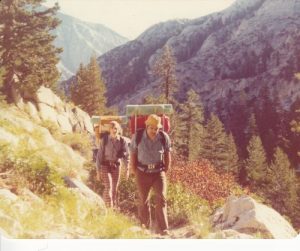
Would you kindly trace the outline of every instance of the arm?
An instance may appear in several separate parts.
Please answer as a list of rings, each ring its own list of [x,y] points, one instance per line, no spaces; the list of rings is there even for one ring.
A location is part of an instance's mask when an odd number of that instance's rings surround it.
[[[137,152],[131,152],[130,157],[131,167],[132,173],[134,173],[135,175],[137,168]]]
[[[166,172],[170,169],[171,165],[171,154],[170,152],[166,152],[165,154],[164,152],[164,158],[165,170]]]
[[[97,179],[100,180],[100,173],[101,165],[103,157],[103,145],[101,140],[100,143],[96,159],[96,167]]]

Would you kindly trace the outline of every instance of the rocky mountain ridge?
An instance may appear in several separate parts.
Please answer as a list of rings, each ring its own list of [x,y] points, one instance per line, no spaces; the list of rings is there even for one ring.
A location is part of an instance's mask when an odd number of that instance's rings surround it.
[[[253,1],[237,0],[232,6],[223,11],[192,20],[175,20],[155,25],[146,31],[137,38],[102,55],[98,60],[103,71],[103,75],[107,82],[109,99],[111,104],[117,104],[122,109],[126,103],[140,103],[142,98],[153,91],[153,86],[157,80],[151,73],[154,61],[161,55],[163,46],[167,45],[172,49],[177,62],[176,75],[180,85],[179,100],[183,99],[187,90],[193,88],[199,93],[205,105],[213,110],[216,101],[226,99],[229,94],[235,95],[242,91],[246,92],[248,100],[255,100],[261,88],[266,87],[278,95],[282,106],[286,108],[294,101],[299,94],[300,88],[297,80],[293,75],[300,70],[299,52],[300,0],[257,0]]]
[[[79,63],[87,64],[89,61],[91,56],[95,55],[97,57],[114,48],[122,44],[126,43],[128,39],[118,34],[107,27],[101,24],[85,22],[74,17],[62,13],[58,13],[57,16],[61,21],[61,23],[53,33],[57,36],[54,42],[55,46],[64,49],[60,56],[60,61],[58,65],[58,68],[62,74],[61,80],[66,80],[75,74],[79,67]]]

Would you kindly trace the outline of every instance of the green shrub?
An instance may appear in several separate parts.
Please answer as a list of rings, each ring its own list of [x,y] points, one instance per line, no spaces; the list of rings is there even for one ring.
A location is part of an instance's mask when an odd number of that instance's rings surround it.
[[[61,135],[61,136],[59,140],[63,143],[69,145],[73,150],[78,151],[81,155],[85,157],[86,159],[91,160],[92,156],[92,148],[90,136],[86,133],[67,133],[69,134]]]
[[[122,212],[128,215],[133,215],[137,217],[138,197],[138,192],[137,190],[134,176],[130,176],[128,180],[125,179],[124,175],[122,175],[121,178],[119,188],[119,197],[118,195],[119,205]]]
[[[55,139],[57,137],[60,135],[61,135],[60,130],[57,124],[56,125],[53,121],[47,120],[42,120],[40,124],[40,126],[47,128],[53,137],[54,135]]]
[[[0,161],[1,171],[11,171],[11,180],[10,178],[11,185],[17,189],[19,188],[26,187],[30,189],[30,190],[39,194],[50,194],[54,192],[56,185],[62,183],[60,176],[57,172],[55,168],[50,166],[40,155],[36,155],[36,151],[32,151],[28,145],[27,139],[22,139],[19,143],[17,147],[13,147],[7,144],[2,145],[3,147],[0,156]]]
[[[167,200],[168,204],[168,209],[169,221],[171,226],[177,226],[195,223],[197,221],[199,224],[211,214],[211,210],[207,201],[202,199],[183,188],[183,186],[177,183],[169,184]]]

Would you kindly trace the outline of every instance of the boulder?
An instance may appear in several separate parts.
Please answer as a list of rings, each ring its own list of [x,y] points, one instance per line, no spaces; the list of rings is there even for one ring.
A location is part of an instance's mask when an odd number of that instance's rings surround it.
[[[42,103],[38,103],[38,107],[41,119],[44,121],[46,121],[48,120],[52,122],[57,126],[59,126],[57,120],[57,113],[55,109],[47,104]]]
[[[8,132],[2,128],[0,126],[0,141],[4,142],[9,143],[15,146],[17,145],[19,141],[18,137],[17,137],[9,132]]]
[[[65,175],[64,180],[65,182],[68,187],[78,189],[78,190],[83,196],[87,198],[91,201],[95,203],[102,208],[106,208],[103,199],[98,194],[93,191],[82,182],[77,179],[66,176]]]
[[[61,100],[58,96],[54,94],[52,90],[43,86],[41,86],[36,93],[36,102],[38,103],[42,103],[47,105],[53,108],[58,107],[59,107],[63,106],[63,102]]]
[[[28,102],[24,104],[24,109],[30,116],[31,117],[38,123],[42,122],[41,121],[41,119],[40,119],[38,111],[35,105],[31,102]]]
[[[72,127],[69,120],[67,116],[66,115],[68,114],[58,114],[57,117],[57,121],[60,127],[62,133],[72,133]]]
[[[5,189],[0,189],[0,198],[3,198],[11,202],[13,202],[17,200],[18,198],[18,196],[13,193],[9,190]]]
[[[239,198],[232,196],[231,195],[226,202],[223,208],[219,209],[214,215],[212,219],[212,222],[216,230],[221,230],[232,229],[237,231],[241,233],[249,234],[253,234],[259,232],[263,234],[272,238],[280,239],[293,238],[298,234],[293,228],[290,223],[275,210],[267,206],[257,202],[252,198],[248,196],[243,196]]]

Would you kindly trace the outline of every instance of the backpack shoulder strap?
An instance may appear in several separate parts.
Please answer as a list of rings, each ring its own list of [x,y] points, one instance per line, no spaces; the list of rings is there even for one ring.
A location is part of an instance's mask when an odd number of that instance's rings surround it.
[[[165,141],[167,141],[166,138],[166,133],[160,130],[159,133],[161,136],[161,142],[165,150],[167,142]]]
[[[102,134],[101,137],[103,141],[103,147],[104,149],[106,145],[108,141],[108,139],[109,133],[107,132],[106,132]]]
[[[138,146],[141,141],[143,135],[144,129],[138,129],[136,132],[136,146]]]

